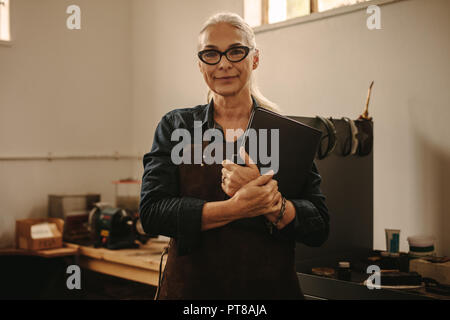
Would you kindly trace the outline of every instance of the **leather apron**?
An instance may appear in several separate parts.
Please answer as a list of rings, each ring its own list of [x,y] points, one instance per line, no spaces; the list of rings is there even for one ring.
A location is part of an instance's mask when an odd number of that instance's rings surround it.
[[[264,215],[253,218],[239,219],[221,227],[201,232],[201,245],[188,255],[178,256],[176,251],[176,241],[173,237],[170,242],[167,259],[160,290],[159,299],[272,299],[304,299],[299,283],[295,267],[295,241],[279,237],[275,237],[269,233]],[[222,166],[218,164],[186,165],[181,164],[179,168],[180,188],[180,195],[199,198],[208,201],[219,201],[227,198],[221,187],[221,172]]]

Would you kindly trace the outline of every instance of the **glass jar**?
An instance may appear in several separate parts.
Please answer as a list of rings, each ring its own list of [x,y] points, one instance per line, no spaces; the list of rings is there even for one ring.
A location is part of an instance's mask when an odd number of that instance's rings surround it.
[[[342,261],[338,263],[337,278],[340,280],[347,281],[351,281],[351,274],[350,263],[346,261]]]

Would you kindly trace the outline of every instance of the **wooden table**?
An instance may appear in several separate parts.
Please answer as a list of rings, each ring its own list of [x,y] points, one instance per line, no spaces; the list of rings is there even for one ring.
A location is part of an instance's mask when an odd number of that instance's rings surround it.
[[[97,248],[68,243],[64,244],[69,248],[78,249],[78,265],[83,268],[102,273],[154,286],[158,285],[159,270],[161,254],[168,243],[151,239],[144,245],[141,244],[139,249],[129,249],[111,250],[104,248]],[[163,269],[167,259],[167,255],[165,255],[163,261]]]
[[[76,256],[78,253],[78,249],[73,247],[68,247],[65,245],[61,248],[52,249],[38,250],[29,250],[17,248],[10,248],[0,249],[0,255],[18,255],[37,256],[45,258],[52,258],[70,256]]]

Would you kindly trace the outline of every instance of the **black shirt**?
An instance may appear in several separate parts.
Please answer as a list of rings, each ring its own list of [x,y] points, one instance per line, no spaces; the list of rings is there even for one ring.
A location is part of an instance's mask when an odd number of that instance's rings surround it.
[[[187,255],[200,245],[202,208],[206,201],[201,199],[180,196],[178,173],[178,166],[171,161],[171,150],[178,141],[171,141],[171,136],[174,129],[181,128],[187,129],[194,137],[194,121],[201,121],[202,130],[214,128],[214,108],[213,99],[209,104],[188,108],[177,109],[169,112],[163,116],[157,127],[151,151],[144,155],[143,161],[144,171],[142,181],[140,208],[140,215],[142,224],[145,231],[150,234],[172,237],[177,240],[177,255]],[[321,177],[314,162],[307,180],[307,188],[295,199],[289,199],[293,204],[296,210],[296,218],[281,230],[276,230],[275,235],[280,234],[310,246],[320,246],[327,240],[329,232],[329,215],[324,196],[320,189]],[[253,107],[257,106],[257,101],[253,98]]]

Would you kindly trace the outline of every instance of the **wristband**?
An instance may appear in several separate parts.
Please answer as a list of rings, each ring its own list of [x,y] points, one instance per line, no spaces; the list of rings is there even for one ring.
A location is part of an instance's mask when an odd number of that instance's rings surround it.
[[[275,223],[272,224],[276,227],[277,227],[278,223],[281,221],[284,216],[286,207],[286,199],[284,196],[282,199],[282,203],[281,207],[280,212]]]

